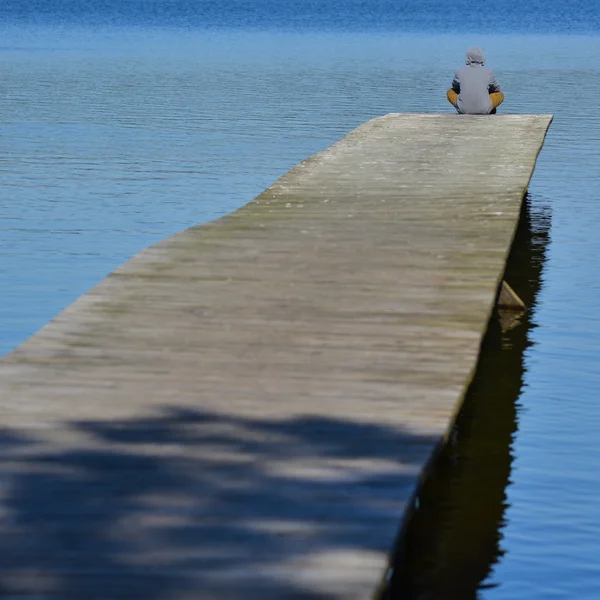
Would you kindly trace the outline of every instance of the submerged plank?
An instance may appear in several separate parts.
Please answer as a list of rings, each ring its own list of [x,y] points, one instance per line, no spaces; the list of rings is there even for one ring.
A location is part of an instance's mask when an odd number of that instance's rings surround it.
[[[363,599],[372,595],[384,571],[400,520],[436,443],[445,436],[470,381],[517,222],[523,195],[552,117],[539,115],[474,116],[392,114],[363,124],[338,143],[297,166],[251,203],[222,219],[184,231],[138,254],[0,362],[2,511],[0,526],[0,589],[8,595],[31,594],[54,598],[220,598],[326,598]]]

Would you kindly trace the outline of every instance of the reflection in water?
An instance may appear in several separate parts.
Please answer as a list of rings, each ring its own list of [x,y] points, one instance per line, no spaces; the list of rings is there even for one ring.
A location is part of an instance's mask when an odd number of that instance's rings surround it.
[[[441,450],[421,488],[416,508],[400,538],[394,572],[387,598],[394,599],[470,600],[482,597],[482,589],[495,586],[491,573],[494,565],[503,556],[502,535],[507,504],[505,490],[508,484],[513,460],[512,443],[517,427],[518,400],[523,383],[525,350],[530,344],[530,333],[548,243],[551,217],[549,208],[534,206],[528,194],[524,203],[520,222],[507,266],[506,279],[530,309],[521,319],[521,324],[507,328],[502,318],[492,318],[483,346],[476,374],[467,394],[449,443]]]

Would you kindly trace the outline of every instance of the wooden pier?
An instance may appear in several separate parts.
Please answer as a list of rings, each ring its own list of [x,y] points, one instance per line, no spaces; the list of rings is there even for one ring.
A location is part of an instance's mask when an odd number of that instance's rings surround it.
[[[517,223],[523,197],[552,117],[543,115],[480,116],[391,114],[362,125],[336,144],[297,166],[252,202],[224,218],[182,232],[138,254],[0,362],[0,475],[0,594],[5,597],[33,596],[46,599],[117,600],[362,599],[371,598],[384,574],[399,525],[433,449],[447,433],[471,379]]]

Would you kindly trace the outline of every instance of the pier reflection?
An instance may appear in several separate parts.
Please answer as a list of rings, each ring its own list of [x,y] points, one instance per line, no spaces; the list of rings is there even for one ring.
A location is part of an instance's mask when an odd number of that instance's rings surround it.
[[[535,324],[535,304],[542,282],[542,275],[549,238],[551,216],[550,207],[539,206],[528,194],[524,202],[520,221],[508,262],[505,278],[529,307],[528,312],[518,317],[511,313],[498,314],[492,319],[484,341],[478,367],[448,444],[441,450],[421,488],[416,508],[400,537],[391,583],[386,593],[386,600],[473,600],[481,597],[480,590],[494,586],[492,569],[505,553],[502,542],[507,504],[506,489],[510,482],[513,453],[512,446],[518,423],[519,399],[526,371],[525,351],[532,344],[530,333]]]

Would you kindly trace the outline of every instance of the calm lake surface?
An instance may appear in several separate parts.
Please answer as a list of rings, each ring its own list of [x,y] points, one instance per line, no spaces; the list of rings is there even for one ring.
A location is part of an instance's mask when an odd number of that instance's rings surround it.
[[[580,2],[571,12],[561,4],[511,1],[475,14],[468,3],[344,1],[332,5],[324,0],[218,2],[90,3],[71,0],[56,4],[41,1],[0,9],[3,24],[0,51],[0,354],[10,351],[103,277],[141,249],[181,229],[223,215],[246,203],[299,161],[329,145],[366,120],[390,112],[450,112],[444,93],[469,44],[482,45],[507,97],[501,113],[553,113],[555,117],[530,186],[524,248],[531,266],[513,269],[534,306],[523,324],[507,333],[490,332],[486,380],[496,377],[495,391],[479,390],[480,400],[493,395],[485,415],[476,407],[466,409],[456,456],[447,457],[447,504],[431,537],[441,532],[443,543],[425,551],[430,563],[415,558],[415,571],[436,576],[420,578],[436,582],[468,580],[452,597],[491,600],[520,599],[597,598],[600,587],[600,477],[600,374],[600,188],[597,183],[600,164],[600,65],[599,8],[594,2]],[[411,589],[414,597],[451,598],[420,582]],[[474,440],[484,431],[500,439],[491,447]],[[465,568],[475,555],[484,557],[479,570]],[[470,527],[480,533],[488,527],[486,541],[467,533]]]

